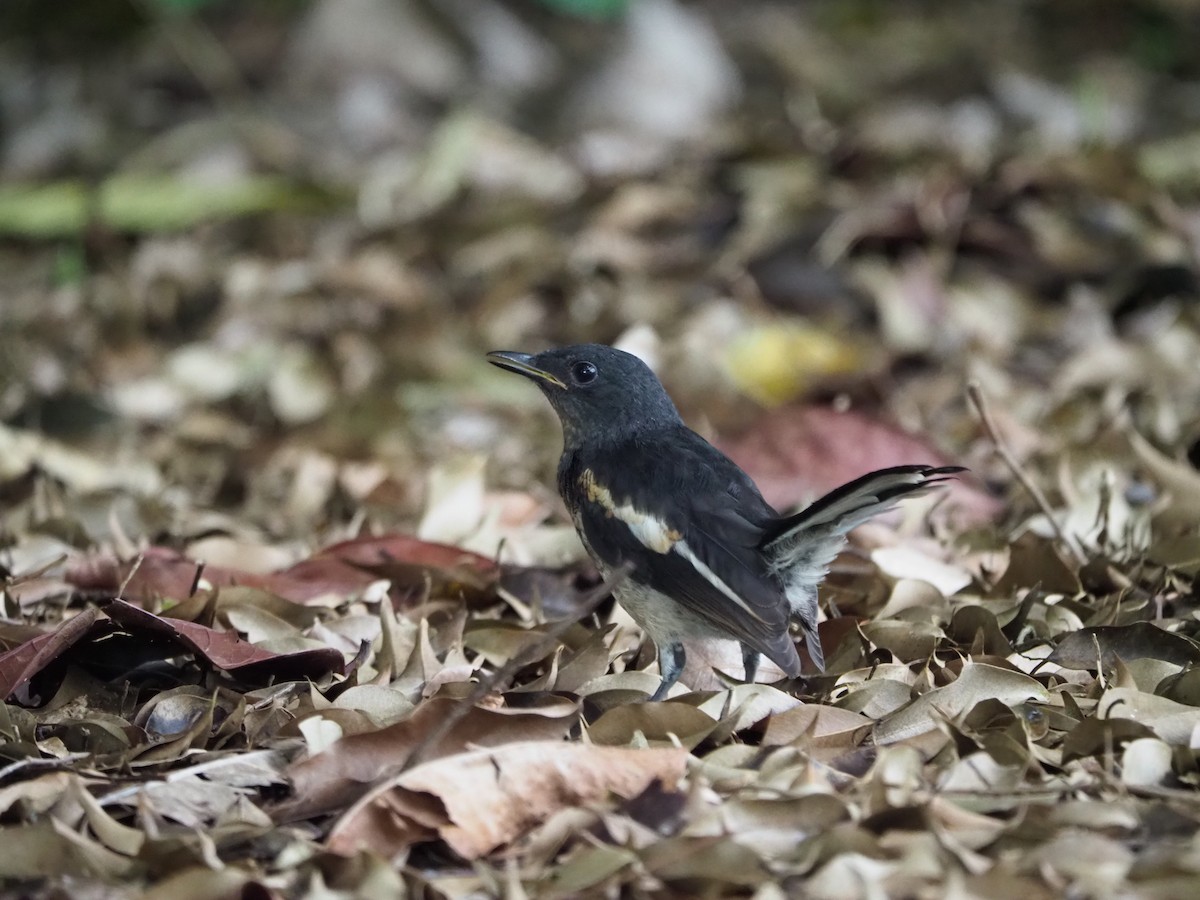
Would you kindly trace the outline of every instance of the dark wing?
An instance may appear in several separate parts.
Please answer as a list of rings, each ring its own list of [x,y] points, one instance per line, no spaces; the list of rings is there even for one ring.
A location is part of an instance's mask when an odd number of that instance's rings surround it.
[[[777,516],[747,476],[721,453],[683,426],[591,455],[576,455],[561,485],[573,494],[571,506],[578,511],[580,526],[593,553],[612,566],[632,564],[634,577],[672,598],[717,630],[765,654],[793,678],[800,673],[800,661],[787,630],[790,610],[780,582],[770,571],[761,549],[765,526]]]

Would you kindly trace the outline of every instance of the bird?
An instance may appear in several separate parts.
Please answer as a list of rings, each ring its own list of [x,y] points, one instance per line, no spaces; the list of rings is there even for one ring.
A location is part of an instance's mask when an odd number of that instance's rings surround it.
[[[684,639],[709,638],[735,639],[741,643],[745,682],[754,682],[761,654],[771,660],[791,679],[799,678],[803,667],[788,625],[798,621],[811,661],[824,672],[824,656],[817,629],[817,589],[851,530],[905,498],[925,493],[966,470],[958,466],[905,465],[873,471],[835,489],[798,512],[781,514],[765,500],[750,476],[707,440],[686,426],[670,396],[652,370],[637,356],[603,344],[578,344],[532,354],[510,351],[489,351],[486,361],[535,382],[562,423],[563,447],[557,470],[557,485],[579,537],[602,577],[615,582],[614,596],[655,645],[661,681],[649,701],[662,701],[680,677],[686,661]]]

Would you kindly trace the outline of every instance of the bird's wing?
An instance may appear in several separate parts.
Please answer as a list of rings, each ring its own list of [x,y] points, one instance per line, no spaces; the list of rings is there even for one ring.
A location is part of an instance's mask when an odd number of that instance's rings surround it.
[[[602,458],[580,459],[574,467],[571,484],[580,525],[592,552],[611,565],[633,563],[632,576],[667,595],[713,627],[767,655],[791,676],[799,675],[800,661],[787,631],[789,608],[780,583],[771,573],[761,548],[764,524],[775,515],[748,478],[725,457],[693,433],[683,428],[651,439],[629,443]]]
[[[826,575],[829,566],[845,544],[847,532],[895,505],[899,500],[926,493],[966,469],[957,466],[935,467],[924,465],[906,465],[871,472],[832,491],[798,513],[778,519],[765,528],[761,547],[766,553],[772,569],[788,583],[815,587]]]

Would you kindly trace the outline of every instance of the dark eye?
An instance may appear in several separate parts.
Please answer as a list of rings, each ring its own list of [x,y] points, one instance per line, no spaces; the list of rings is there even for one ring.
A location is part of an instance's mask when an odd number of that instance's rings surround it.
[[[586,361],[581,361],[575,363],[572,367],[571,372],[573,380],[580,385],[587,384],[595,380],[598,374],[597,368],[593,363]]]

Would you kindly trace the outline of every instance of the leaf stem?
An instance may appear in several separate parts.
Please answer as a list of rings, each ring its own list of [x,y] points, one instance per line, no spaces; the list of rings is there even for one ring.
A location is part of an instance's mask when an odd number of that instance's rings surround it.
[[[985,396],[978,382],[970,381],[966,388],[967,395],[979,418],[985,432],[992,443],[994,451],[1001,459],[1047,518],[1060,542],[1071,554],[1080,566],[1087,564],[1087,556],[1077,542],[1062,528],[1045,495],[1024,469],[1000,434],[990,414]]]

